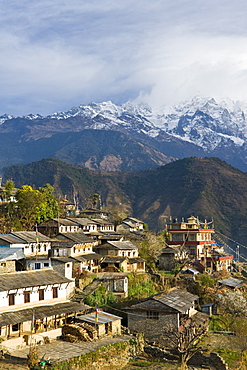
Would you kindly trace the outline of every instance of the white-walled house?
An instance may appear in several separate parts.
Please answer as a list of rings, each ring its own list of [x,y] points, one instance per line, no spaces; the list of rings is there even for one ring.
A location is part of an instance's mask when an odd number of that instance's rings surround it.
[[[87,254],[93,253],[93,249],[98,243],[98,242],[90,238],[82,232],[74,233],[61,233],[57,235],[56,240],[53,244],[53,247],[51,253],[52,256],[67,256],[74,257]]]
[[[139,247],[130,241],[126,240],[127,241],[108,241],[107,243],[101,244],[93,248],[96,252],[104,256],[101,263],[101,267],[104,269],[111,267],[115,267],[126,272],[132,272],[136,271],[141,272],[145,272],[145,260],[139,257]]]
[[[38,225],[38,231],[45,235],[46,235],[52,238],[56,236],[60,233],[72,232],[76,232],[80,229],[78,223],[66,218],[54,218],[43,222]]]
[[[98,241],[90,238],[82,232],[78,232],[76,233],[61,233],[55,238],[57,239],[53,244],[53,246],[50,252],[50,257],[71,257],[73,261],[73,269],[74,273],[78,270],[82,271],[86,271],[97,272],[100,266],[100,261],[103,257],[93,252],[93,247],[97,245]]]
[[[33,343],[36,341],[43,341],[44,336],[54,338],[61,335],[61,327],[66,321],[69,316],[73,315],[77,312],[83,312],[90,307],[69,301],[69,297],[74,290],[75,283],[73,279],[69,279],[50,268],[49,269],[26,271],[4,274],[0,274],[0,335],[3,339],[2,346],[14,348],[24,346],[30,343],[30,337],[32,336]]]
[[[38,232],[32,231],[19,231],[17,232],[12,232],[8,234],[0,234],[0,247],[23,248],[23,253],[24,251],[25,256],[37,256],[46,254],[48,257],[48,251],[51,249],[52,239]]]

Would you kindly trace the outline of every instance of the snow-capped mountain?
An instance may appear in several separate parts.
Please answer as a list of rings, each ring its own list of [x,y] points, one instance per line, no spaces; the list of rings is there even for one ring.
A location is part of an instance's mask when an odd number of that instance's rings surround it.
[[[119,107],[111,102],[93,103],[72,108],[66,112],[60,112],[44,117],[37,115],[16,118],[7,115],[0,117],[0,133],[11,132],[11,122],[13,131],[21,128],[20,140],[36,140],[46,137],[50,137],[59,132],[78,132],[88,129],[119,131],[165,154],[178,158],[189,156],[216,156],[247,172],[247,151],[246,147],[247,137],[247,126],[246,122],[247,110],[247,103],[228,100],[218,102],[212,98],[195,97],[191,100],[172,106],[152,107],[144,103],[127,102]]]

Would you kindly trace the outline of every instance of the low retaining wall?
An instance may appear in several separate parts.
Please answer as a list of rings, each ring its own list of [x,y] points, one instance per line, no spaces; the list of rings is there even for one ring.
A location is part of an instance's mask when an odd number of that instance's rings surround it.
[[[131,340],[124,342],[120,342],[111,344],[104,347],[100,347],[95,351],[90,352],[84,355],[65,361],[59,362],[54,365],[54,369],[59,370],[118,370],[128,364],[130,358],[136,355],[138,351],[138,344],[135,340]]]

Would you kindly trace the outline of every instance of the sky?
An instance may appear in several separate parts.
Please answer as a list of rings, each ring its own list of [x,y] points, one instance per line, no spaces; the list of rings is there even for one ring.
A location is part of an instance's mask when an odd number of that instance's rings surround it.
[[[121,104],[127,101],[144,101],[154,106],[175,104],[197,95],[219,99],[247,100],[247,4],[246,0],[157,0],[34,0],[0,0],[0,115],[7,114],[18,116],[38,113],[44,115],[67,110],[77,105],[111,100],[114,104]]]

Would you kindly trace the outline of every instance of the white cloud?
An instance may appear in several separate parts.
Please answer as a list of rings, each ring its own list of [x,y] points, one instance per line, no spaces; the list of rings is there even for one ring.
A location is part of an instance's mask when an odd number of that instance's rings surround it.
[[[247,63],[247,51],[245,47],[247,35],[247,25],[245,19],[247,3],[242,0],[231,1],[227,0],[210,1],[198,0],[178,0],[174,2],[164,0],[142,1],[126,0],[122,2],[110,0],[69,0],[38,0],[34,2],[10,0],[1,4],[0,17],[0,79],[1,83],[0,98],[0,114],[8,113],[18,115],[33,113],[49,114],[55,111],[68,109],[73,105],[86,104],[90,101],[112,100],[118,103],[140,96],[153,104],[173,103],[197,94],[216,97],[228,97],[236,99],[246,98]]]

